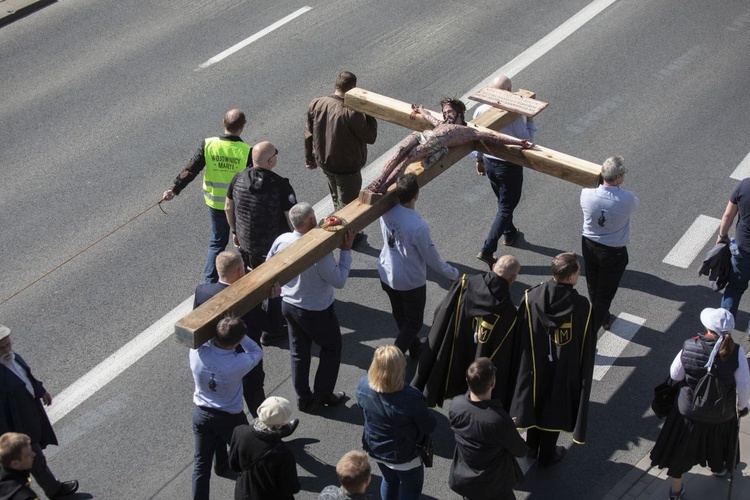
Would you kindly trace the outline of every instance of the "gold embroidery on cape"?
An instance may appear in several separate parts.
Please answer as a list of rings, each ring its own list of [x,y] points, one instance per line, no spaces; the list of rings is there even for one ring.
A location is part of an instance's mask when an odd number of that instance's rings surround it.
[[[499,316],[494,314],[490,316],[478,317],[473,317],[474,330],[476,337],[478,343],[483,344],[488,342],[495,327],[499,320]]]
[[[563,324],[556,328],[553,335],[553,340],[555,344],[561,346],[565,345],[571,341],[573,337],[572,326],[572,321],[563,323]]]

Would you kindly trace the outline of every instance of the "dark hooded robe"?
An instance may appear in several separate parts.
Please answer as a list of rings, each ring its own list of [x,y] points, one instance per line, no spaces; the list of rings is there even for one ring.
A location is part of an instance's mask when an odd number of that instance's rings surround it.
[[[504,408],[508,407],[510,396],[507,383],[500,383],[510,377],[512,333],[516,320],[516,309],[511,300],[508,282],[492,271],[468,277],[464,275],[453,284],[435,313],[427,344],[420,357],[416,373],[411,385],[423,391],[429,407],[442,406],[443,402],[467,391],[466,370],[477,357],[489,357],[497,368],[497,383],[492,397],[501,401]]]
[[[572,285],[550,281],[527,290],[519,307],[516,340],[518,368],[509,414],[517,419],[517,426],[522,429],[537,428],[546,431],[572,432],[574,441],[580,444],[585,442],[589,400],[595,356],[596,332],[593,326],[591,305],[588,299],[579,295]]]

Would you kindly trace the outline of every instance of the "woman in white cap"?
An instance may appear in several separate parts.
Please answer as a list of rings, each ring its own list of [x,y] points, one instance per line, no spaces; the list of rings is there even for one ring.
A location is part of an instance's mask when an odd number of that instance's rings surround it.
[[[295,427],[290,421],[293,411],[293,405],[285,398],[272,396],[266,399],[257,409],[258,416],[251,425],[242,425],[235,427],[230,444],[229,465],[235,471],[240,472],[235,489],[235,500],[293,500],[294,494],[300,491],[295,459],[291,451],[281,439],[283,426],[290,424]]]
[[[700,319],[707,331],[685,341],[682,349],[675,358],[670,369],[670,378],[681,383],[677,404],[668,415],[651,453],[652,466],[668,469],[668,474],[672,479],[669,495],[669,500],[676,500],[683,497],[685,490],[681,476],[697,464],[708,465],[715,476],[722,476],[738,462],[736,434],[738,430],[737,413],[745,414],[750,403],[750,373],[743,348],[735,344],[730,334],[734,327],[734,316],[725,309],[706,308],[701,312]],[[724,393],[722,399],[725,403],[723,410],[719,407],[708,413],[699,411],[693,404],[693,397],[697,384],[709,370],[720,380]]]

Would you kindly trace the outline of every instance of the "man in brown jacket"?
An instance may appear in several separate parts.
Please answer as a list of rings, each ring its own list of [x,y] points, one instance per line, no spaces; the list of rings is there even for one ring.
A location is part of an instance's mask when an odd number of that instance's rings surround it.
[[[308,106],[305,135],[305,164],[308,169],[320,167],[326,175],[335,210],[338,210],[358,197],[362,182],[360,170],[365,166],[367,158],[367,144],[374,144],[377,136],[377,122],[374,118],[344,107],[344,96],[346,92],[357,86],[357,78],[352,72],[344,71],[337,76],[334,95],[315,98]]]

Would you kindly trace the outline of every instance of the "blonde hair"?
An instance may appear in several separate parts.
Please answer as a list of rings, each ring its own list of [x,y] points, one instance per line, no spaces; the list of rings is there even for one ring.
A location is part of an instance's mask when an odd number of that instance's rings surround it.
[[[391,393],[400,391],[404,387],[405,371],[405,358],[400,349],[393,345],[385,345],[377,348],[374,354],[372,362],[368,371],[368,385],[375,391],[381,393]]]

